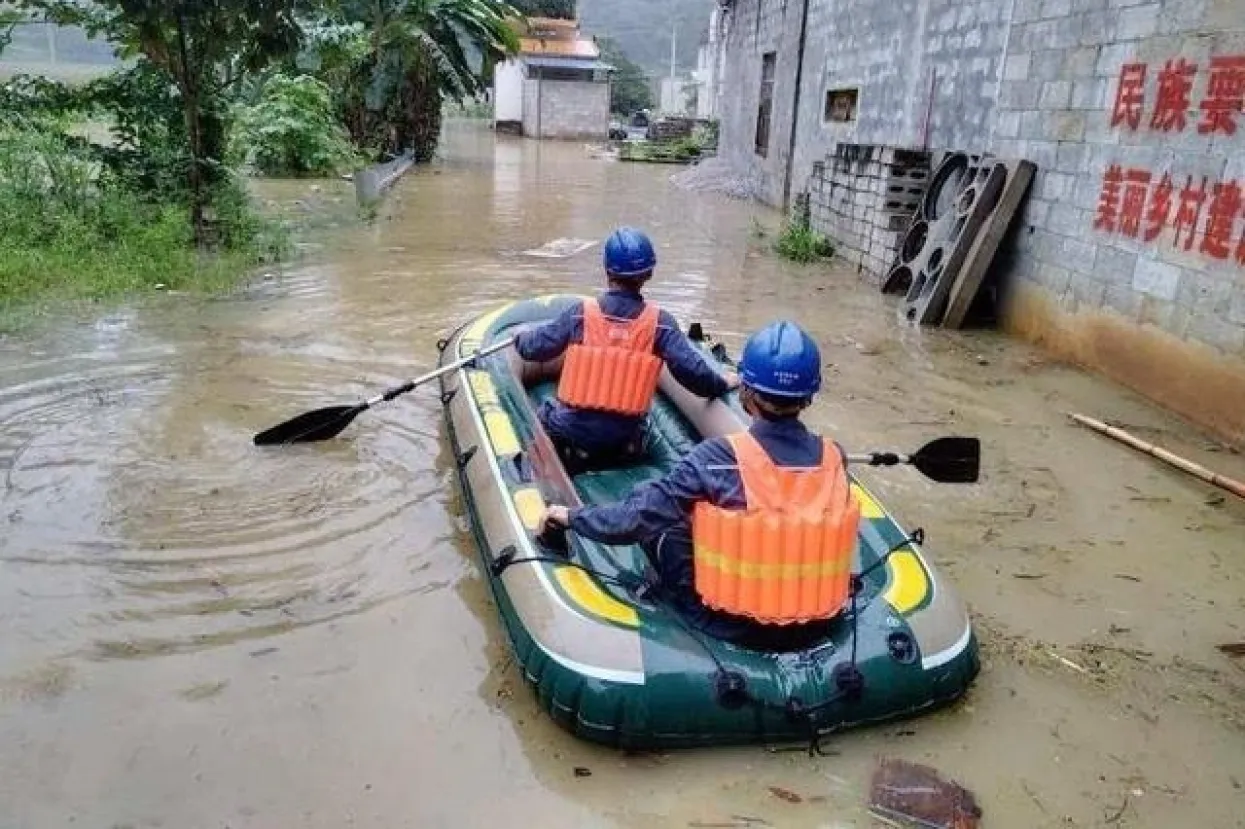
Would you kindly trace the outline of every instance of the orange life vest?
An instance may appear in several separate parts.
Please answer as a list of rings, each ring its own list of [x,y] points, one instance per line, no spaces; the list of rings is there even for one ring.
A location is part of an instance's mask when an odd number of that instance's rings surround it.
[[[774,463],[757,440],[749,433],[737,433],[727,438],[735,454],[747,504],[745,510],[728,510],[700,501],[693,510],[694,586],[705,606],[769,624],[782,625],[832,619],[850,598],[850,575],[855,554],[861,507],[850,486],[839,450],[832,441],[825,440],[821,465],[813,468],[783,468]]]
[[[653,353],[660,313],[655,305],[649,303],[637,318],[630,320],[607,317],[595,299],[585,301],[583,307],[583,342],[571,345],[567,351],[558,388],[557,398],[571,407],[635,416],[646,413],[656,392],[663,361]]]

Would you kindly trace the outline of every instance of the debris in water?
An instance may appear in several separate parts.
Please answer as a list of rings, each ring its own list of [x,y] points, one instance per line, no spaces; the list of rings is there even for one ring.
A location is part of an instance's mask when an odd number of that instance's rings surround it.
[[[1119,809],[1111,816],[1106,818],[1106,824],[1113,824],[1119,822],[1123,816],[1130,802],[1129,797],[1126,793],[1123,802]]]
[[[1114,575],[1115,578],[1123,580],[1127,580],[1135,582],[1139,582],[1142,580],[1140,578],[1129,574],[1118,573]]]
[[[250,657],[262,657],[276,652],[280,649],[276,647],[267,647],[251,652]]]
[[[1089,670],[1078,664],[1061,656],[1052,650],[1048,650],[1049,655],[1058,662],[1066,667],[1087,675],[1090,673]]]
[[[767,788],[771,794],[776,797],[790,803],[799,803],[803,802],[803,798],[798,794],[787,789],[775,786],[771,786]]]
[[[540,247],[523,251],[523,255],[544,258],[569,258],[595,245],[596,241],[574,238],[557,238]]]
[[[1025,580],[1034,580],[1046,578],[1048,574],[1044,573],[1036,573],[1018,572],[1012,574],[1013,578]]]
[[[869,806],[870,812],[882,820],[914,821],[924,829],[976,829],[982,814],[973,794],[955,782],[944,780],[934,768],[896,759],[886,759],[881,762],[872,779]]]
[[[583,778],[592,776],[592,772],[588,767],[576,766],[573,771],[575,777],[579,778]]]
[[[1225,643],[1217,646],[1217,649],[1226,654],[1232,656],[1245,656],[1245,643]]]

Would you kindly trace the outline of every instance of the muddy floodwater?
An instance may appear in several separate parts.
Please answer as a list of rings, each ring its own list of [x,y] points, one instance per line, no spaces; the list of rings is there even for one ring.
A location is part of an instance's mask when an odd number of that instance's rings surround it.
[[[879,756],[931,763],[977,794],[985,827],[1245,827],[1245,660],[1219,652],[1217,644],[1245,641],[1245,503],[1066,420],[1068,410],[1114,421],[1224,473],[1245,478],[1245,459],[1126,392],[990,331],[961,334],[900,326],[891,300],[841,268],[784,265],[754,235],[755,220],[773,229],[780,217],[761,207],[672,187],[669,168],[595,159],[584,146],[497,141],[486,128],[451,123],[442,161],[405,178],[374,225],[317,232],[307,262],[213,302],[165,296],[114,312],[40,321],[0,341],[0,828],[203,829],[278,827],[867,827],[867,780]],[[627,755],[576,742],[542,714],[509,658],[458,500],[436,393],[427,388],[366,414],[333,443],[258,451],[251,435],[304,409],[353,401],[435,366],[437,338],[500,301],[535,293],[598,288],[600,245],[563,259],[523,254],[556,239],[599,240],[616,223],[644,225],[659,243],[660,269],[649,295],[686,323],[698,320],[736,353],[747,332],[780,316],[798,319],[822,342],[828,380],[810,420],[852,448],[909,450],[940,434],[979,434],[985,458],[980,486],[935,486],[908,468],[862,474],[907,528],[925,527],[928,552],[967,600],[983,645],[983,671],[965,701],[936,715],[831,737],[825,757],[761,748]],[[263,184],[265,194],[286,204],[354,197],[347,182]]]

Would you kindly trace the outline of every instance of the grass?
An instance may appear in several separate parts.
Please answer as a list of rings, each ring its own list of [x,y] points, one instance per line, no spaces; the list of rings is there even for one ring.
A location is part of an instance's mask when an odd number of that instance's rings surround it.
[[[775,252],[784,258],[801,263],[808,263],[833,257],[835,250],[831,241],[807,225],[797,221],[788,221],[773,244]]]
[[[188,207],[178,201],[158,201],[101,178],[99,166],[55,133],[12,131],[0,134],[0,270],[0,328],[15,328],[23,318],[54,304],[80,300],[103,301],[164,289],[194,293],[215,293],[235,285],[257,265],[288,250],[284,231],[254,214],[243,191],[227,190],[217,202],[216,211],[225,241],[219,252],[205,253],[195,248]]]

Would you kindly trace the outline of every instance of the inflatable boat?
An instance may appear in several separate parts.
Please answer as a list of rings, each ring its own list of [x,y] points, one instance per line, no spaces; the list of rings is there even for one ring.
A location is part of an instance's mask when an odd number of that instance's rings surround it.
[[[601,545],[568,532],[562,545],[544,538],[539,525],[546,503],[572,505],[617,502],[639,484],[659,477],[701,440],[746,429],[749,421],[734,394],[711,402],[690,394],[665,369],[649,417],[651,446],[640,463],[569,477],[535,413],[541,401],[553,396],[562,360],[532,364],[502,344],[524,328],[549,321],[581,297],[548,296],[505,304],[439,342],[442,366],[466,359],[464,366],[441,377],[441,398],[466,510],[497,608],[522,672],[553,719],[580,738],[620,748],[645,749],[807,741],[813,746],[834,731],[916,715],[957,700],[979,673],[978,646],[964,606],[921,551],[922,533],[907,534],[868,491],[852,478],[862,508],[852,605],[832,621],[766,645],[719,641],[696,629],[664,601],[642,548]],[[721,344],[713,344],[693,325],[692,338],[710,363],[724,370],[730,359]]]

